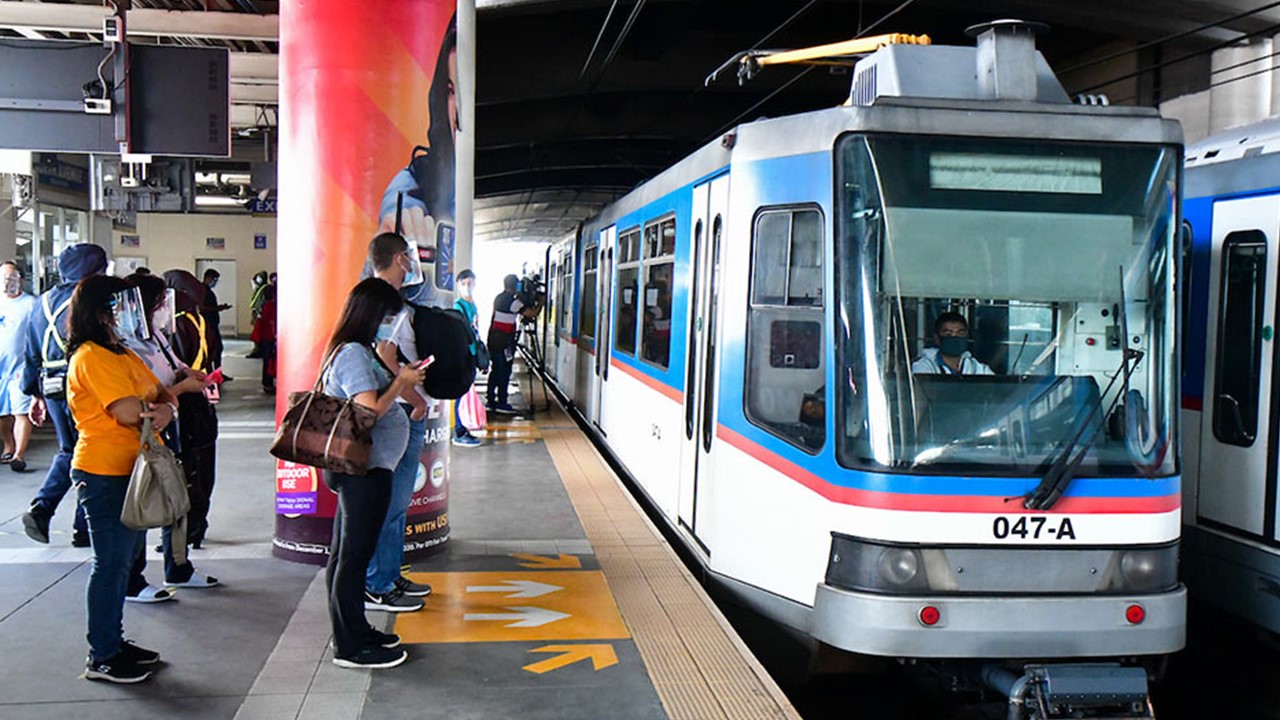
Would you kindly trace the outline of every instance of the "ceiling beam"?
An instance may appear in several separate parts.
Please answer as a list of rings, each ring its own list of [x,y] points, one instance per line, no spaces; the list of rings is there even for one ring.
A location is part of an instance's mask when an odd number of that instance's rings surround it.
[[[173,11],[148,8],[137,8],[127,11],[127,35],[148,37],[179,37],[213,39],[278,41],[280,16],[227,12]],[[102,33],[103,18],[112,14],[110,8],[87,5],[55,4],[21,2],[0,2],[0,26],[23,34],[27,31],[42,32],[52,31],[65,32]]]

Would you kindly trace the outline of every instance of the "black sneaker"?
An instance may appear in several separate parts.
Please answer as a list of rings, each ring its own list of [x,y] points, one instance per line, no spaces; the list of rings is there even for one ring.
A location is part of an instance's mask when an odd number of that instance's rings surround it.
[[[74,530],[72,536],[71,545],[78,548],[91,547],[91,542],[90,537],[87,531],[78,530]]]
[[[44,544],[49,544],[49,525],[52,515],[41,505],[36,504],[31,506],[30,510],[22,515],[22,520],[24,529],[28,537],[37,542]]]
[[[333,662],[338,667],[360,669],[382,669],[394,667],[404,662],[408,656],[407,651],[400,649],[391,649],[374,646],[367,646],[346,657],[334,657]]]
[[[145,681],[151,676],[152,671],[135,663],[122,660],[123,651],[110,658],[94,662],[90,661],[86,663],[86,669],[82,677],[88,680],[99,680],[116,683],[129,684]]]
[[[372,593],[366,590],[365,597],[365,609],[370,610],[392,612],[411,612],[421,610],[424,606],[423,601],[415,598],[408,597],[398,588],[394,588],[390,591],[380,595]]]
[[[387,649],[397,648],[401,643],[401,637],[394,633],[384,633],[373,628],[370,643],[371,645],[375,645]]]
[[[401,575],[396,578],[393,582],[395,588],[405,595],[411,597],[425,597],[430,595],[432,591],[432,587],[428,584],[422,583],[417,583]]]
[[[143,648],[135,644],[132,641],[124,640],[121,649],[114,659],[120,662],[131,663],[138,665],[151,665],[157,663],[160,659],[160,653]]]

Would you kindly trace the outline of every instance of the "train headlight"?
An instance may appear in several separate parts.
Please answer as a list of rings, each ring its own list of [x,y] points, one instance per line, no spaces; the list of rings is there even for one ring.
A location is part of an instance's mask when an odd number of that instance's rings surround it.
[[[936,592],[948,586],[945,552],[939,549],[875,542],[836,534],[833,538],[825,582],[833,586],[864,592],[888,594],[926,594]]]
[[[1146,593],[1167,591],[1177,586],[1177,544],[1160,547],[1147,547],[1116,551],[1114,560],[1108,570],[1104,590],[1116,592],[1133,593]]]
[[[908,548],[891,547],[884,550],[880,555],[878,566],[879,573],[882,578],[893,586],[902,587],[909,585],[919,574],[920,566],[920,558],[915,550]]]

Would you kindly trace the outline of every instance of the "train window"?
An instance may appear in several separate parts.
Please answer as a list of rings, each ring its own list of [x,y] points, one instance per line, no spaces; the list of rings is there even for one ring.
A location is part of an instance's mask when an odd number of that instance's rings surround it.
[[[756,219],[756,247],[754,259],[753,304],[763,305],[820,306],[822,294],[822,221],[819,211],[805,210],[764,211]]]
[[[583,256],[582,290],[580,298],[580,320],[579,335],[584,338],[592,339],[596,336],[598,264],[598,246],[593,242],[585,248]]]
[[[640,261],[640,231],[638,228],[630,230],[619,235],[618,242],[618,263],[621,264]]]
[[[559,267],[560,275],[558,282],[558,290],[559,296],[557,301],[558,315],[557,326],[559,331],[566,333],[571,332],[571,319],[572,315],[570,305],[572,298],[572,281],[573,277],[571,256],[568,252],[561,255]]]
[[[751,299],[748,318],[747,363],[745,396],[746,414],[752,423],[811,453],[821,448],[825,441],[825,371],[823,293],[823,219],[818,208],[769,208],[758,213],[754,226]]]
[[[634,266],[618,270],[617,305],[618,309],[614,345],[617,350],[632,355],[636,354],[637,314],[639,290],[638,286],[639,268]]]
[[[669,364],[675,240],[675,218],[669,218],[657,223],[652,223],[645,226],[645,260],[643,266],[644,283],[643,296],[643,316],[641,332],[641,355],[643,359],[665,369]]]
[[[1263,344],[1268,337],[1263,328],[1266,323],[1265,298],[1267,251],[1265,234],[1258,230],[1230,232],[1224,240],[1223,251],[1217,360],[1215,375],[1213,426],[1215,437],[1223,443],[1244,447],[1253,446],[1257,435],[1262,353]]]

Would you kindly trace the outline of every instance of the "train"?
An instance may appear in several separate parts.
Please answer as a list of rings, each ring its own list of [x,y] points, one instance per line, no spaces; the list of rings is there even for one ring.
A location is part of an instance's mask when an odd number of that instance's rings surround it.
[[[1277,258],[1280,254],[1280,118],[1272,118],[1210,137],[1186,148],[1185,190],[1179,248],[1184,276],[1182,414],[1185,465],[1183,575],[1196,600],[1242,618],[1273,633],[1280,633],[1280,531],[1277,527],[1277,448],[1280,444],[1280,409],[1274,397],[1279,384],[1273,338],[1277,321]]]
[[[1187,591],[1177,575],[1183,498],[1180,461],[1177,269],[1183,148],[1181,126],[1151,110],[1070,99],[1035,45],[1035,26],[1000,20],[973,29],[974,47],[886,39],[862,53],[852,69],[850,95],[842,106],[742,123],[606,207],[547,250],[543,328],[532,335],[537,369],[639,492],[711,585],[769,620],[840,652],[912,663],[946,673],[952,686],[1007,696],[1010,718],[1151,717],[1147,680],[1185,643]],[[942,366],[969,357],[982,373]],[[963,325],[961,349],[940,330]]]

